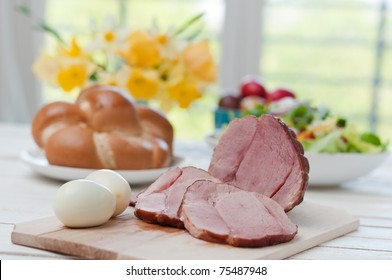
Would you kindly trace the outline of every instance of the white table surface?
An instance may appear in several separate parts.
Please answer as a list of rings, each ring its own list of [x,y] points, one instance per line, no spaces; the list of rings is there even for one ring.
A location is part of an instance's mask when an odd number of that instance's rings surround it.
[[[383,165],[367,176],[344,184],[341,186],[329,188],[308,188],[305,197],[307,201],[343,209],[352,215],[360,218],[360,226],[358,230],[293,256],[289,259],[392,259],[392,158],[389,158]],[[57,189],[63,182],[38,175],[27,165],[20,158],[21,151],[35,146],[30,134],[30,126],[5,123],[0,123],[0,259],[66,259],[72,257],[12,244],[10,239],[14,224],[53,215],[52,208],[52,202]],[[203,141],[180,141],[174,146],[177,154],[186,155],[189,164],[204,168],[208,166],[212,149]]]

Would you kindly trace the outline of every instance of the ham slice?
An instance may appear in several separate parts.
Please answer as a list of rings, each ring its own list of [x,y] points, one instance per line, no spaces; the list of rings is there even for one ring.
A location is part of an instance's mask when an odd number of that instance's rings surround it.
[[[280,205],[270,198],[259,193],[246,191],[240,189],[231,185],[204,180],[198,180],[191,185],[186,192],[182,204],[180,212],[180,218],[184,223],[185,227],[190,233],[194,237],[211,242],[224,243],[234,246],[243,247],[259,247],[271,245],[289,241],[293,239],[297,232],[297,226],[291,222]]]
[[[213,177],[203,170],[195,167],[186,167],[182,169],[178,167],[171,169],[162,175],[151,185],[143,192],[138,195],[136,204],[135,205],[135,215],[142,220],[149,223],[155,223],[167,226],[182,228],[185,228],[177,213],[180,207],[186,189],[196,181],[200,179],[205,179],[219,182],[219,180]]]
[[[259,118],[249,116],[233,120],[228,126],[225,132],[221,137],[217,146],[215,147],[210,165],[208,171],[211,175],[228,184],[234,185],[242,189],[263,194],[271,198],[280,204],[285,211],[289,211],[303,200],[304,195],[308,182],[309,165],[307,160],[304,156],[304,151],[302,146],[296,139],[295,133],[291,130],[281,121],[277,118],[271,115],[263,115]]]

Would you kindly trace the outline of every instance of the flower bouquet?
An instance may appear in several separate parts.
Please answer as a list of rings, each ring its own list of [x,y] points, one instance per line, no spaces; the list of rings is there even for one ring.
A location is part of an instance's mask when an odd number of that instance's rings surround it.
[[[182,108],[188,108],[193,102],[202,96],[207,86],[213,83],[216,79],[216,66],[212,57],[208,40],[196,40],[196,36],[186,36],[186,30],[193,24],[202,18],[202,13],[185,22],[180,28],[163,31],[154,24],[149,30],[133,29],[123,29],[111,27],[100,30],[92,30],[88,40],[83,45],[81,39],[75,36],[68,41],[64,40],[61,35],[52,28],[44,24],[40,25],[42,29],[48,32],[56,38],[57,46],[53,52],[43,51],[33,65],[33,71],[40,80],[54,87],[62,89],[65,94],[74,92],[95,84],[113,85],[125,89],[138,102],[153,104],[166,112],[175,106]]]

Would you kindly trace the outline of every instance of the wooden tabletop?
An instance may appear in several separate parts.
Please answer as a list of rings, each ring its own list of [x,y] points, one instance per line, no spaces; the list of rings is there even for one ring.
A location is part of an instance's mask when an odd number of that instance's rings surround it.
[[[325,188],[309,186],[305,196],[306,201],[341,209],[360,219],[360,226],[357,231],[335,239],[293,256],[289,259],[392,259],[392,158],[389,158],[385,163],[370,174],[354,181],[348,182],[340,186]],[[67,259],[72,257],[18,245],[11,244],[11,233],[15,224],[53,215],[52,202],[57,189],[63,182],[58,180],[44,177],[36,173],[19,157],[22,150],[36,147],[30,135],[30,126],[5,123],[0,123],[0,255],[0,259]],[[208,166],[212,149],[202,141],[178,141],[174,147],[177,154],[186,155],[189,164],[204,168]]]

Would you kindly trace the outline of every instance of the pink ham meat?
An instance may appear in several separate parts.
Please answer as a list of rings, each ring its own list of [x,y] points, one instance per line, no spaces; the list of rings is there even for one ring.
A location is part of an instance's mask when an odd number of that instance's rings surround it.
[[[304,195],[308,182],[309,165],[307,160],[304,156],[304,151],[302,146],[296,139],[295,133],[288,128],[284,123],[274,116],[268,115],[263,115],[259,118],[249,116],[233,120],[228,126],[214,150],[211,162],[208,171],[211,175],[219,179],[223,182],[236,186],[242,189],[263,194],[271,198],[280,204],[285,211],[289,211],[303,200]]]
[[[142,220],[149,223],[155,223],[167,226],[182,228],[184,228],[183,222],[182,222],[177,214],[181,204],[184,194],[189,186],[199,179],[204,179],[218,182],[220,181],[210,175],[205,171],[201,169],[193,167],[186,167],[182,169],[178,167],[171,169],[162,175],[151,185],[143,192],[138,195],[136,204],[135,205],[135,215]]]
[[[198,180],[189,187],[186,192],[179,213],[180,217],[183,222],[185,227],[190,233],[194,237],[211,242],[224,243],[239,247],[260,247],[291,241],[297,233],[297,226],[291,222],[282,208],[278,203],[268,197],[256,192],[245,191],[231,185],[204,180]]]

